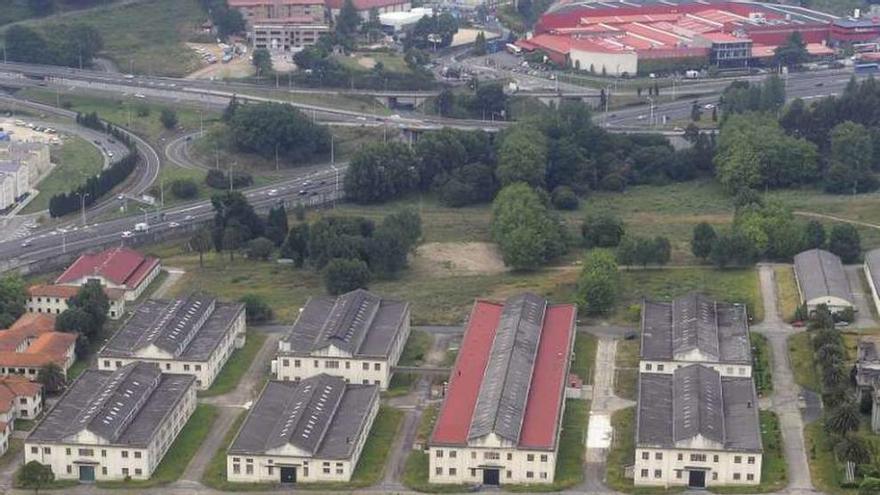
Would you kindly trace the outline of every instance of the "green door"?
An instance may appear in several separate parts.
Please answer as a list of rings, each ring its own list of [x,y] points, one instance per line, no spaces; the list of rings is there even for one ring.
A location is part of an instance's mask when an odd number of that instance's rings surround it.
[[[81,465],[79,468],[79,481],[84,482],[95,482],[95,470],[94,466]]]

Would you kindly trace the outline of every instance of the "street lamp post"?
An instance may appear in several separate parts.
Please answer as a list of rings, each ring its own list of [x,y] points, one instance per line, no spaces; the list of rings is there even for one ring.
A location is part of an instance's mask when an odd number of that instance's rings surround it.
[[[81,198],[81,209],[82,223],[84,227],[86,225],[85,208],[85,200],[89,195],[89,193],[79,193],[79,194]]]
[[[335,175],[334,198],[333,204],[334,210],[338,200],[339,190],[339,170],[332,162],[330,166],[333,171]]]

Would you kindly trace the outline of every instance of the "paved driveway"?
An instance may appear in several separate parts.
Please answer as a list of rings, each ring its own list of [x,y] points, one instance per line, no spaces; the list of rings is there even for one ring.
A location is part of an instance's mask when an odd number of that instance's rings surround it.
[[[856,314],[856,320],[854,323],[855,328],[872,328],[877,326],[872,310],[873,299],[869,290],[863,282],[863,267],[860,265],[847,265],[845,269],[850,289],[855,303],[858,310]]]

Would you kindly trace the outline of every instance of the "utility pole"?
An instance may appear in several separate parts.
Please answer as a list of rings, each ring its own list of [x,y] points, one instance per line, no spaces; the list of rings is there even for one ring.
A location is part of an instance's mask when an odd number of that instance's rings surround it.
[[[335,152],[334,147],[335,145],[334,140],[334,136],[331,132],[330,138],[331,136],[331,147],[330,154],[331,162],[331,166],[335,164]]]
[[[278,144],[276,141],[275,148],[275,167],[276,171],[279,171],[279,159]],[[331,138],[332,140],[332,136],[331,134]]]
[[[88,195],[89,197],[89,193],[80,193],[81,199],[81,209],[82,223],[85,228],[86,223],[85,208],[85,200]]]

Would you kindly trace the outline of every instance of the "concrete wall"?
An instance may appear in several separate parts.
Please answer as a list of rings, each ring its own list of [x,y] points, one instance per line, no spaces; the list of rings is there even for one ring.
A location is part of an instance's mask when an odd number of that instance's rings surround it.
[[[39,296],[29,296],[26,305],[28,312],[43,313],[57,315],[68,309],[67,298]],[[123,315],[125,307],[125,303],[124,299],[109,299],[110,306],[108,310],[108,316],[112,319],[118,319]]]
[[[676,369],[693,364],[700,364],[719,372],[721,376],[736,377],[752,377],[752,368],[751,364],[725,364],[705,362],[664,361],[654,360],[650,361],[642,360],[640,363],[640,372],[672,374]]]
[[[483,469],[489,467],[499,469],[499,480],[501,485],[511,484],[552,483],[554,479],[556,460],[556,453],[552,451],[522,450],[514,448],[446,447],[431,446],[428,451],[429,455],[429,482],[441,484],[479,484],[483,482]]]
[[[756,485],[760,483],[761,473],[762,453],[731,452],[714,450],[660,449],[637,448],[635,456],[634,481],[635,486],[661,486],[688,485],[688,469],[706,470],[706,486],[737,485]]]
[[[638,66],[638,55],[635,53],[615,53],[595,52],[585,51],[572,47],[569,56],[571,66],[578,70],[589,71],[592,65],[596,74],[602,74],[604,67],[606,75],[621,75],[624,73],[631,75],[636,75]]]

